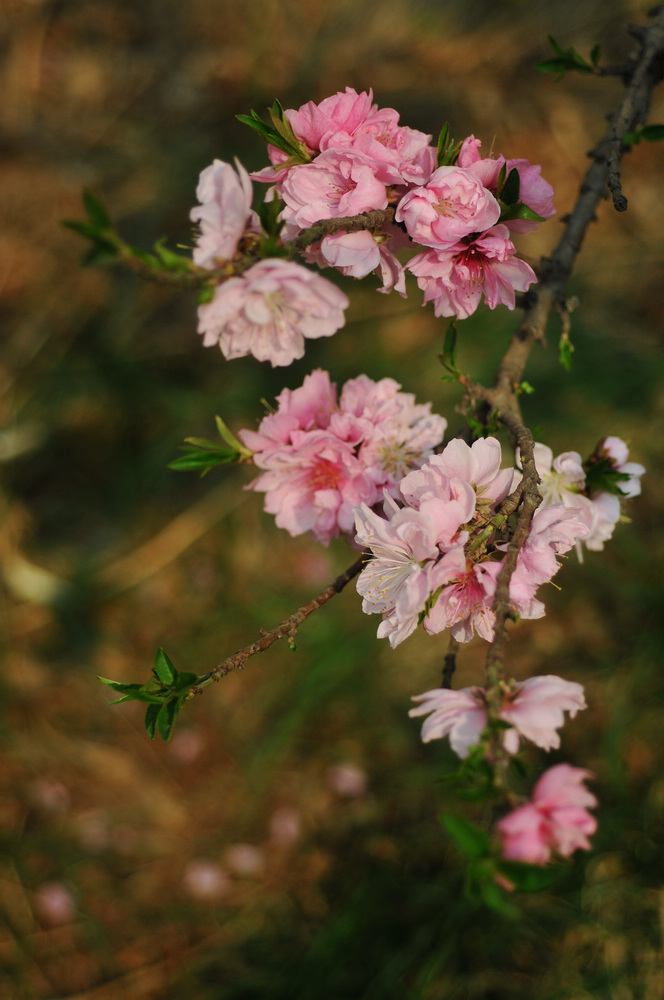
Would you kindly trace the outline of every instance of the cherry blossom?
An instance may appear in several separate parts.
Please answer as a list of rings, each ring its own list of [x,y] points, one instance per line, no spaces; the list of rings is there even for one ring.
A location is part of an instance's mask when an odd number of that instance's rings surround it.
[[[559,764],[547,770],[536,783],[531,802],[519,807],[502,819],[497,825],[502,847],[502,854],[506,859],[527,863],[543,865],[550,861],[554,852],[567,858],[578,849],[588,850],[592,847],[588,838],[597,828],[596,819],[587,811],[598,804],[595,797],[582,783],[593,776],[592,772],[565,764]]]
[[[511,688],[504,686],[504,701],[500,711],[500,718],[514,726],[503,734],[504,749],[511,754],[518,752],[520,735],[547,751],[560,745],[560,739],[557,731],[564,723],[564,711],[569,712],[571,718],[586,707],[582,685],[551,675],[533,677],[523,682],[514,682]],[[485,688],[472,687],[454,691],[438,688],[414,697],[414,701],[422,703],[408,713],[412,717],[428,715],[422,729],[422,742],[449,736],[451,748],[463,759],[467,756],[471,746],[477,745],[488,720]]]
[[[472,173],[452,166],[442,166],[435,170],[426,185],[415,187],[402,198],[396,209],[395,220],[404,223],[409,234],[415,242],[434,248],[443,249],[456,245],[461,238],[490,229],[498,222],[500,215],[500,206],[495,198]]]
[[[324,278],[295,263],[279,259],[267,259],[259,262],[239,276],[231,278],[218,286],[210,303],[199,306],[199,332],[203,334],[205,346],[218,345],[226,358],[231,359],[251,354],[261,361],[270,361],[273,367],[287,365],[304,355],[304,339],[331,336],[344,324],[344,311],[349,301],[342,292]]]
[[[282,217],[287,222],[303,228],[310,226],[322,219],[352,216],[374,209],[385,209],[388,203],[385,184],[375,177],[372,161],[363,154],[344,149],[334,149],[320,154],[313,162],[292,167],[280,186],[280,194],[286,204]]]
[[[265,510],[276,515],[277,525],[296,535],[309,531],[315,539],[326,544],[335,536],[352,532],[355,518],[351,508],[365,504],[371,507],[380,501],[383,488],[396,493],[398,483],[404,473],[423,463],[441,441],[447,421],[431,412],[430,404],[416,404],[412,394],[400,392],[400,384],[388,378],[376,382],[363,375],[346,383],[339,397],[327,373],[316,369],[296,390],[285,389],[277,398],[278,410],[264,418],[257,431],[241,430],[239,436],[245,446],[253,451],[253,462],[265,472],[246,488],[266,493]]]
[[[461,320],[476,312],[483,293],[487,304],[492,309],[501,304],[512,310],[515,306],[515,291],[525,292],[537,279],[530,265],[516,257],[515,247],[509,239],[507,226],[495,225],[468,243],[458,242],[443,249],[431,249],[412,258],[405,268],[416,276],[418,286],[424,293],[423,305],[433,300],[435,316],[455,316]]]
[[[190,219],[200,224],[200,231],[193,252],[193,260],[199,266],[213,268],[218,260],[226,260],[233,257],[240,239],[246,230],[258,228],[258,216],[251,210],[252,194],[252,184],[246,171],[236,158],[236,173],[228,163],[215,159],[214,163],[201,172],[196,194],[200,204],[191,210]]]

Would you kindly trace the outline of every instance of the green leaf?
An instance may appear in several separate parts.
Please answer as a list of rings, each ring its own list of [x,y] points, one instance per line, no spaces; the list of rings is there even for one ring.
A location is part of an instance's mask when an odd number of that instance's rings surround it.
[[[178,676],[178,672],[171,660],[161,646],[157,652],[155,660],[154,673],[163,684],[170,686],[174,684]]]
[[[237,452],[217,448],[210,450],[192,449],[185,454],[169,463],[167,467],[175,471],[207,470],[221,464],[232,464],[240,461],[243,456]]]
[[[151,740],[154,740],[156,732],[157,719],[162,707],[154,704],[151,704],[146,711],[144,723],[148,734]]]
[[[648,125],[642,128],[640,134],[642,138],[649,142],[655,142],[664,141],[664,124],[651,124],[653,125]]]
[[[136,683],[126,683],[114,681],[110,679],[98,676],[98,678],[102,683],[116,691],[127,694],[133,691],[137,691],[143,686]]]
[[[515,205],[519,202],[520,186],[520,176],[517,168],[513,168],[507,177],[500,195],[501,200],[506,204],[510,206]]]
[[[597,68],[601,53],[601,47],[599,43],[596,43],[591,50],[590,55],[590,59],[592,66]]]
[[[278,237],[284,224],[278,218],[284,208],[284,204],[278,197],[274,197],[271,201],[264,201],[258,208],[257,212],[263,229],[267,235],[274,237]]]
[[[489,878],[484,883],[481,888],[481,896],[484,902],[489,908],[502,915],[511,919],[516,919],[521,916],[520,911],[512,904],[507,899],[504,891],[496,883],[493,879]]]
[[[157,256],[166,269],[177,272],[183,272],[191,270],[191,263],[190,259],[174,252],[165,246],[165,239],[163,238],[154,243],[154,249]]]
[[[620,487],[618,483],[627,481],[631,478],[630,474],[618,472],[610,457],[596,460],[592,458],[583,464],[586,475],[586,489],[590,496],[598,492],[605,492],[622,498],[626,495]]]
[[[109,246],[99,243],[95,243],[90,249],[81,261],[82,266],[101,266],[113,262],[117,259],[117,251]]]
[[[175,685],[175,690],[179,692],[188,691],[191,687],[196,685],[199,679],[199,675],[190,671],[184,671],[179,673]]]
[[[574,347],[568,336],[562,335],[559,344],[559,362],[565,370],[569,372],[572,366],[572,355],[574,351]]]
[[[221,438],[233,449],[247,457],[251,456],[253,453],[243,445],[228,427],[220,416],[215,415],[215,421],[218,432]]]
[[[103,231],[97,224],[74,220],[63,220],[62,225],[71,230],[91,240],[96,243],[100,241],[100,237]]]
[[[443,126],[438,137],[437,150],[437,165],[440,167],[444,162],[444,158],[448,147],[449,139],[449,123],[446,122]]]
[[[573,47],[565,50],[555,41],[552,36],[548,36],[550,44],[555,54],[555,58],[541,61],[535,64],[535,68],[542,72],[557,72],[562,78],[567,70],[590,74],[595,72],[596,61],[589,63],[579,55]],[[591,61],[594,53],[599,58],[599,49],[596,45],[591,52]]]
[[[208,304],[214,297],[216,289],[216,285],[204,285],[197,291],[196,301],[198,305]]]
[[[502,207],[500,219],[501,222],[517,219],[523,219],[540,222],[545,221],[545,219],[524,203],[518,202],[511,205]]]
[[[490,847],[490,839],[488,834],[464,818],[448,814],[443,814],[440,819],[446,831],[459,849],[467,856],[475,859],[483,857],[488,854]]]
[[[98,229],[108,229],[112,228],[110,219],[105,209],[90,191],[84,190],[82,195],[84,206],[90,219]]]
[[[170,738],[174,723],[180,708],[180,703],[177,698],[173,698],[162,707],[157,717],[157,725],[163,741],[167,742]]]
[[[523,393],[529,395],[533,394],[535,391],[534,387],[527,381],[522,381],[519,385],[519,390]]]

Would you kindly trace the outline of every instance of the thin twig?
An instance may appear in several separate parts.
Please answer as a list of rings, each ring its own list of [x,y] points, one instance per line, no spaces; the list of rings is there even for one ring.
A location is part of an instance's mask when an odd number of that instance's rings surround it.
[[[294,638],[297,629],[306,619],[311,614],[337,594],[341,592],[350,581],[361,572],[367,561],[367,554],[363,553],[354,564],[338,577],[320,594],[304,605],[269,631],[261,631],[261,639],[245,647],[226,659],[200,678],[197,684],[190,689],[186,700],[200,694],[212,684],[217,682],[234,670],[243,668],[247,659],[254,655],[265,651],[276,641],[287,636]]]

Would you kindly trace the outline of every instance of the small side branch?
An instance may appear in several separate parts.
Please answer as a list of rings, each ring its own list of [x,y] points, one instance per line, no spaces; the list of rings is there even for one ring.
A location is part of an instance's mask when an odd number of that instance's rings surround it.
[[[294,637],[298,627],[315,611],[340,592],[360,573],[367,561],[367,554],[363,553],[354,564],[332,582],[323,592],[301,607],[269,631],[261,631],[261,639],[245,647],[226,659],[200,678],[197,684],[191,688],[185,701],[199,695],[212,684],[217,682],[234,670],[243,668],[246,661],[255,654],[264,652],[276,641],[285,637]]]

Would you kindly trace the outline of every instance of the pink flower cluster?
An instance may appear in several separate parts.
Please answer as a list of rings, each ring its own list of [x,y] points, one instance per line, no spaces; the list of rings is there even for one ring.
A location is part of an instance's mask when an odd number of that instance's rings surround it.
[[[330,265],[355,278],[377,271],[385,292],[394,288],[405,297],[405,270],[412,271],[427,301],[433,300],[436,315],[466,317],[474,312],[483,296],[491,309],[502,303],[514,309],[516,291],[525,291],[537,279],[530,265],[517,258],[509,231],[524,232],[536,226],[536,220],[518,218],[499,200],[506,177],[515,169],[519,178],[519,205],[541,220],[554,214],[551,186],[541,178],[540,168],[523,159],[480,158],[480,142],[470,135],[462,144],[455,165],[437,166],[437,153],[430,136],[400,124],[396,110],[377,108],[371,91],[358,94],[349,88],[317,104],[312,103],[284,112],[297,139],[312,154],[311,162],[289,164],[285,152],[268,146],[272,166],[252,175],[257,180],[272,182],[285,207],[282,215],[287,239],[322,219],[337,219],[396,206],[395,225],[385,225],[379,231],[341,232],[328,236],[308,251],[308,258],[323,266]],[[403,267],[393,254],[404,246],[427,247]]]
[[[641,492],[640,478],[646,470],[642,465],[628,461],[628,447],[622,440],[616,437],[608,437],[600,441],[592,455],[584,464],[578,452],[565,452],[554,459],[552,449],[540,443],[535,445],[535,459],[537,470],[541,478],[540,490],[542,494],[544,507],[561,504],[570,509],[583,509],[590,529],[582,542],[588,549],[597,551],[602,550],[606,541],[610,539],[621,515],[621,497],[628,500]],[[603,482],[613,487],[614,492],[592,488],[593,469],[602,464]]]
[[[513,727],[504,731],[503,742],[505,750],[511,754],[517,753],[521,736],[547,751],[560,746],[560,739],[557,731],[564,723],[564,711],[568,712],[572,718],[586,706],[582,685],[552,675],[533,677],[523,682],[513,682],[503,687],[503,701],[499,717]],[[474,687],[457,690],[438,688],[413,697],[420,704],[409,712],[411,717],[429,715],[422,727],[422,738],[424,742],[449,736],[451,747],[459,757],[466,758],[471,747],[479,744],[488,719],[485,688]]]
[[[590,850],[589,836],[596,832],[597,822],[587,810],[597,805],[597,799],[582,783],[593,776],[590,771],[565,764],[559,764],[547,770],[536,783],[531,802],[517,808],[502,819],[497,825],[502,844],[502,854],[508,860],[543,865],[550,861],[554,852],[563,857],[568,857],[578,849]]]
[[[224,356],[229,359],[251,354],[261,361],[270,361],[273,366],[288,365],[304,355],[304,338],[316,338],[333,335],[343,324],[348,300],[342,292],[324,278],[291,261],[270,258],[260,260],[242,272],[218,284],[211,302],[199,305],[199,332],[203,334],[205,346],[219,345]],[[199,223],[200,229],[193,255],[195,264],[210,269],[233,258],[243,236],[259,231],[258,217],[251,209],[252,193],[251,180],[241,164],[237,163],[237,175],[229,164],[216,160],[201,175],[197,191],[200,204],[191,211],[191,220]]]
[[[353,509],[361,504],[368,509],[380,501],[384,490],[396,496],[398,483],[407,472],[423,464],[442,439],[447,421],[431,412],[430,404],[417,405],[412,394],[400,392],[400,385],[388,377],[376,383],[364,375],[346,382],[339,397],[328,373],[317,369],[295,390],[284,389],[277,399],[279,409],[263,418],[257,432],[246,430],[238,432],[242,443],[253,452],[253,462],[264,472],[246,488],[266,493],[264,510],[276,515],[276,523],[294,536],[307,532],[325,545],[340,534],[352,534],[354,519]]]
[[[427,633],[436,634],[448,627],[456,641],[467,642],[475,633],[492,642],[494,615],[492,608],[498,578],[505,556],[504,518],[495,516],[513,486],[514,469],[501,469],[501,448],[496,438],[477,440],[471,447],[458,439],[449,443],[440,455],[434,455],[420,468],[402,478],[397,499],[386,495],[382,517],[363,502],[355,512],[356,542],[371,550],[372,556],[357,581],[365,613],[381,613],[378,637],[387,637],[393,647],[400,643],[422,623]],[[569,551],[589,530],[583,510],[558,504],[536,512],[529,537],[519,553],[517,565],[510,582],[510,601],[515,612],[524,619],[543,616],[545,607],[534,597],[539,586],[552,578],[561,566],[557,557]]]

